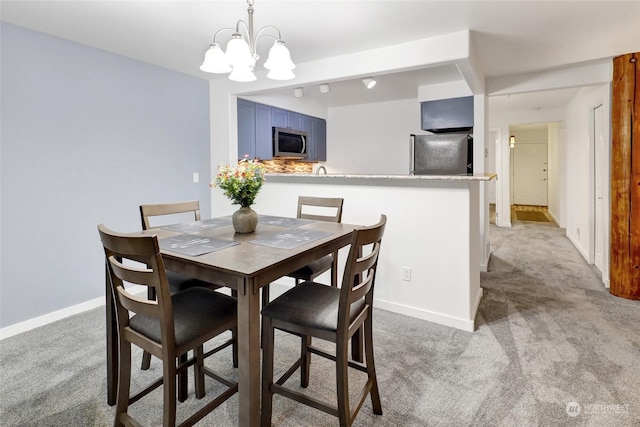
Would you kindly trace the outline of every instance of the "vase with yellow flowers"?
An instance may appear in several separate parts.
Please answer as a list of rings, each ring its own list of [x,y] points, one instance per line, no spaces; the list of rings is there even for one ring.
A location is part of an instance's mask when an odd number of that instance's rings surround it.
[[[255,231],[258,221],[258,215],[251,207],[265,180],[265,170],[264,165],[255,159],[249,159],[246,157],[240,160],[236,166],[226,165],[219,165],[216,177],[210,184],[211,187],[219,187],[224,191],[224,195],[231,199],[232,203],[240,205],[240,207],[232,216],[232,221],[234,228],[237,233],[250,233]]]

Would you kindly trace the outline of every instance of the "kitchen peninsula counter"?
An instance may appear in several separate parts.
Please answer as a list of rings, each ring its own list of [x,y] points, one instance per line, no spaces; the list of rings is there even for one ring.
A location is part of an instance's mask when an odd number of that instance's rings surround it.
[[[475,317],[482,294],[480,286],[480,273],[483,263],[488,262],[487,245],[488,221],[480,206],[480,191],[486,183],[496,178],[496,174],[454,175],[417,175],[309,174],[284,174],[272,173],[268,175],[253,207],[259,214],[287,216],[295,216],[298,196],[344,197],[343,223],[367,225],[377,223],[381,214],[386,214],[388,219],[380,256],[375,295],[375,307],[469,331],[475,330]],[[339,277],[341,277],[347,253],[344,249],[339,256]],[[293,286],[284,278],[275,283],[284,286]],[[322,276],[316,280],[328,284],[328,277]]]
[[[497,178],[497,174],[493,173],[475,174],[443,175],[403,175],[359,174],[297,174],[275,173],[266,174],[267,179],[274,178],[276,182],[281,182],[281,179],[287,180],[310,179],[325,179],[330,180],[339,179],[368,180],[372,179],[377,180],[420,181],[489,181]]]

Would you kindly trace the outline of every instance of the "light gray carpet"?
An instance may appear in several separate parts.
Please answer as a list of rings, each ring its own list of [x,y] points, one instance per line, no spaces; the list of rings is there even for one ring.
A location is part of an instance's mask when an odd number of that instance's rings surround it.
[[[592,270],[564,236],[564,231],[548,224],[526,223],[508,229],[491,227],[492,255],[489,272],[482,274],[483,297],[477,319],[477,332],[470,333],[376,309],[375,314],[375,340],[377,363],[384,415],[373,416],[368,399],[355,422],[359,426],[640,426],[640,303],[610,296]],[[0,426],[111,426],[113,409],[106,404],[104,333],[103,309],[96,309],[0,342]],[[274,426],[317,426],[338,425],[333,417],[276,396],[274,403]],[[310,391],[332,400],[334,379],[332,366],[321,358],[313,357]],[[147,425],[156,426],[161,423],[161,394],[159,390],[135,405],[132,413]],[[199,423],[204,426],[237,426],[237,396]],[[298,352],[298,340],[277,335],[277,371]],[[206,363],[234,377],[227,352]],[[151,372],[134,371],[135,387],[161,372],[155,360]],[[180,420],[202,402],[195,400],[192,389],[188,401],[178,406]],[[217,389],[216,383],[208,379],[207,399]],[[362,374],[354,373],[351,384],[362,384]],[[133,358],[140,361],[139,352]]]

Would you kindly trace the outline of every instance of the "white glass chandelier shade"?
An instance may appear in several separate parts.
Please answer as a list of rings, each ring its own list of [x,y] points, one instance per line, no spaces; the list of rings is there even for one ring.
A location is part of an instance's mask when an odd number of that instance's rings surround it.
[[[295,65],[291,60],[289,51],[282,40],[277,40],[269,51],[269,55],[266,62],[264,63],[264,67],[269,70],[267,77],[274,80],[290,80],[296,77],[292,71],[295,67]]]
[[[282,81],[289,80],[295,78],[295,74],[290,70],[270,70],[267,76],[269,79]]]
[[[232,68],[229,64],[224,53],[221,48],[217,43],[212,43],[205,54],[204,60],[200,68],[201,70],[210,73],[216,73],[220,74],[232,72]]]
[[[252,66],[255,64],[255,60],[251,53],[249,46],[240,33],[234,33],[231,40],[227,43],[226,59],[232,67],[248,65]]]
[[[229,74],[228,78],[233,81],[240,82],[251,82],[257,80],[257,78],[253,72],[253,67],[246,65],[238,65],[234,66],[232,72]]]
[[[253,27],[253,6],[254,0],[247,0],[248,6],[248,24],[241,20],[237,22],[235,29],[229,28],[222,28],[215,33],[213,42],[205,54],[205,58],[200,68],[203,71],[213,73],[229,73],[229,79],[241,82],[255,81],[256,77],[253,71],[259,56],[257,52],[257,42],[262,37],[269,37],[275,41],[269,52],[267,60],[263,65],[269,72],[266,77],[276,80],[288,80],[296,78],[292,71],[296,66],[291,59],[290,53],[281,37],[279,30],[273,26],[266,26],[255,33]],[[227,45],[225,54],[216,42],[217,36],[224,31],[234,31]],[[278,35],[265,34],[265,31],[274,32]]]
[[[281,40],[277,40],[271,48],[270,47],[269,54],[267,60],[264,64],[264,68],[271,70],[281,69],[284,70],[292,70],[295,68],[295,64],[291,61],[290,53],[284,42]]]

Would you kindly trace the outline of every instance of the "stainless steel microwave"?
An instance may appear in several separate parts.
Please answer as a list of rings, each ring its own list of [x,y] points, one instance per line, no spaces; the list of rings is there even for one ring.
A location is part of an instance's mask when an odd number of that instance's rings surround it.
[[[307,158],[307,133],[303,131],[295,130],[287,128],[273,127],[273,157],[280,157]]]

